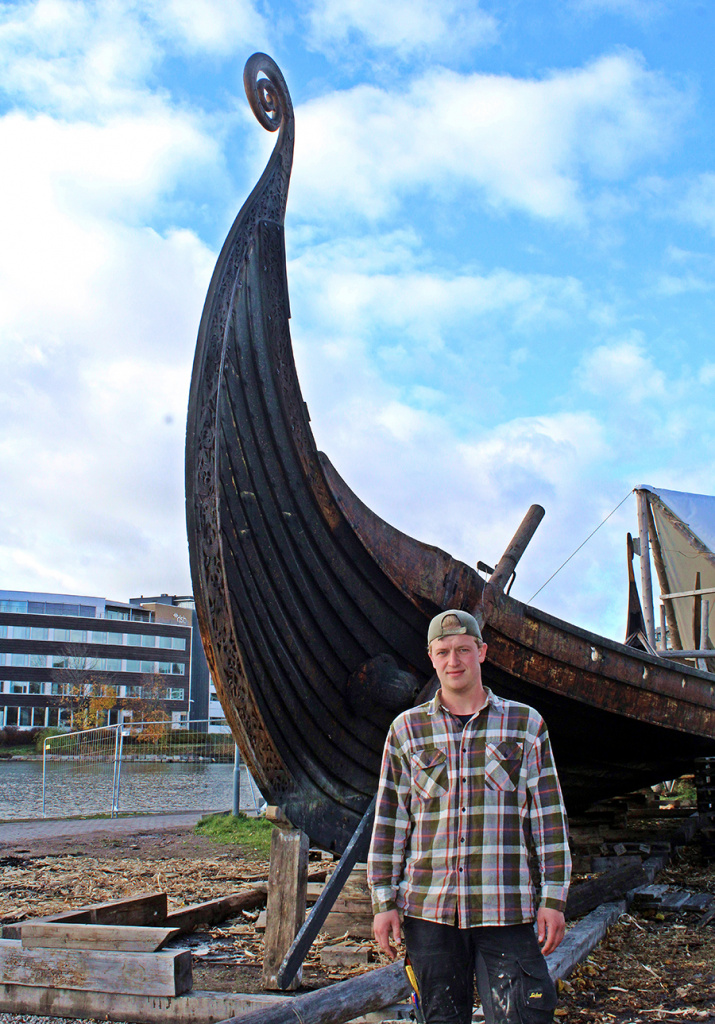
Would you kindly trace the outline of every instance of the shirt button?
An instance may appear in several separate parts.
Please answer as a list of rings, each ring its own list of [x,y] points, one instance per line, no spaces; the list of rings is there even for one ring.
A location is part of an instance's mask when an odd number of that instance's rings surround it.
[[[460,841],[463,845],[465,843],[465,839],[463,836]]]
[[[461,810],[462,813],[466,813],[466,808],[464,807],[462,807]]]
[[[463,873],[464,872],[464,868],[462,867],[461,866],[459,870],[461,872],[459,873]]]
[[[466,778],[462,778],[462,783],[465,784],[466,784],[467,780]]]

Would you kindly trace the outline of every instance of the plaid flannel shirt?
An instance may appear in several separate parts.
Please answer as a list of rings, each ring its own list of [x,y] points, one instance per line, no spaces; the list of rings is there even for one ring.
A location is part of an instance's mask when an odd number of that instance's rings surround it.
[[[397,907],[407,915],[466,928],[487,925],[508,925],[534,921],[537,903],[548,908],[564,910],[571,870],[567,820],[545,723],[539,714],[529,706],[501,699],[486,688],[487,704],[462,727],[461,721],[440,704],[440,691],[430,702],[404,712],[393,723],[385,745],[372,841],[368,862],[368,879],[375,913]]]

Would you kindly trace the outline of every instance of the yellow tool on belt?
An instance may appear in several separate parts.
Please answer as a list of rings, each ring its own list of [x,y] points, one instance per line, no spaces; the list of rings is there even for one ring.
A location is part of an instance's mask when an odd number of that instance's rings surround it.
[[[412,997],[412,1001],[414,1008],[415,1018],[419,1024],[425,1024],[425,1019],[420,1006],[419,997],[419,990],[415,973],[411,964],[406,955],[404,964],[406,973],[413,990]]]

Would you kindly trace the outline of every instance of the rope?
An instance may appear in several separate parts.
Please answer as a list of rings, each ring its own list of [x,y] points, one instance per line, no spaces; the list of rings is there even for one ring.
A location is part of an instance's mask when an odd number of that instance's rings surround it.
[[[611,517],[630,496],[633,491],[629,491],[626,495],[602,521],[569,556],[528,600],[526,604],[530,604],[534,599],[564,567]]]

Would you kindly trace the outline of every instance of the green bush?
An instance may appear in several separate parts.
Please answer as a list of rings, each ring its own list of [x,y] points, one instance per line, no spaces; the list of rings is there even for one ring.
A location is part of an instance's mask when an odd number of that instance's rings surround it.
[[[68,731],[60,727],[46,727],[48,728],[41,729],[35,737],[34,742],[35,748],[38,753],[42,753],[45,740],[50,737],[64,734]]]

